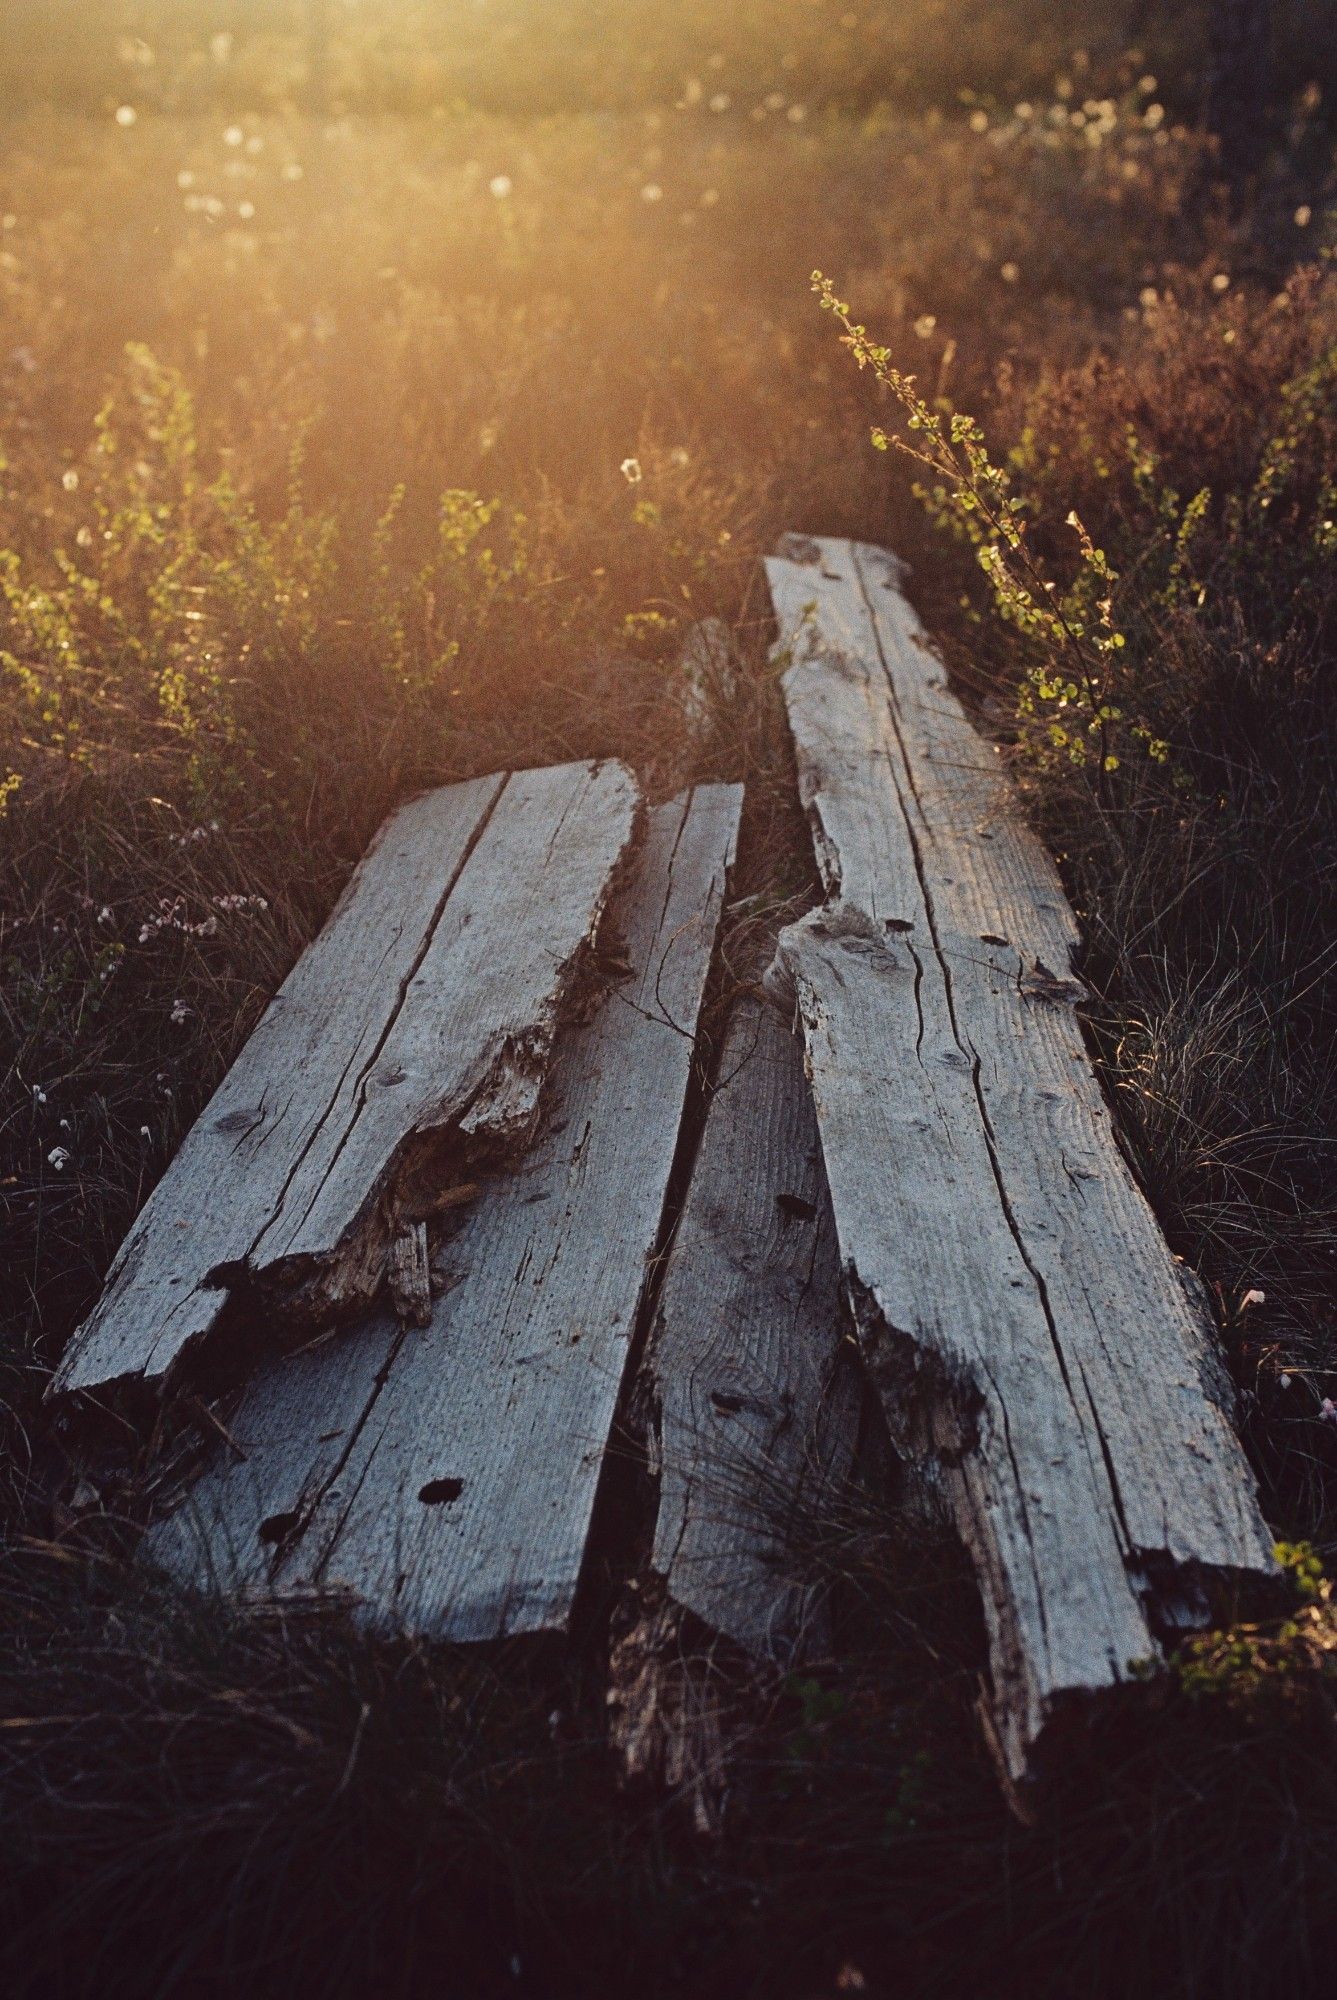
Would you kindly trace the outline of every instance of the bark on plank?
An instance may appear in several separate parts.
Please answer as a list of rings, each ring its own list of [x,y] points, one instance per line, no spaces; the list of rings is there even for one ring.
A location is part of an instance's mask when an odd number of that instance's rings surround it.
[[[339,1336],[322,1362],[320,1350],[257,1377],[230,1427],[247,1461],[222,1461],[201,1480],[184,1506],[149,1538],[148,1554],[189,1581],[291,1592],[348,1592],[368,1625],[463,1641],[562,1627],[568,1618],[585,1548],[593,1499],[663,1206],[684,1103],[697,1018],[741,805],[741,788],[716,785],[654,812],[633,877],[618,894],[613,912],[631,970],[588,1022],[562,1037],[536,1145],[510,1173],[487,1184],[442,1253],[448,1281],[426,1330],[402,1332],[382,1319]]]
[[[384,1197],[409,1141],[453,1124],[471,1138],[513,1138],[531,1115],[559,1015],[633,832],[636,782],[621,764],[576,764],[450,786],[409,804],[387,824],[355,874],[332,920],[299,962],[177,1155],[122,1247],[98,1305],[73,1342],[53,1385],[56,1391],[86,1389],[128,1376],[163,1379],[189,1345],[212,1330],[236,1284],[259,1277],[317,1279],[318,1304],[375,1289],[397,1221]]]
[[[1209,1324],[1187,1295],[1165,1241],[1123,1158],[1076,1019],[1071,955],[1078,935],[1051,861],[1020,819],[993,753],[966,720],[899,589],[897,564],[877,549],[823,540],[767,564],[787,667],[783,683],[800,776],[829,902],[783,935],[775,969],[802,1022],[841,1250],[869,1361],[900,1447],[941,1475],[980,1575],[990,1632],[997,1736],[1010,1772],[1023,1777],[1045,1723],[1068,1700],[1113,1686],[1158,1652],[1157,1632],[1207,1614],[1201,1584],[1219,1576],[1270,1574],[1274,1563],[1248,1467],[1228,1419],[1229,1399]]]
[[[788,1665],[808,1637],[819,1608],[804,1582],[793,1529],[850,1470],[858,1431],[858,1385],[842,1349],[846,1328],[835,1230],[801,1047],[772,1007],[744,1001],[731,1020],[697,1161],[673,1245],[642,1377],[650,1409],[649,1455],[661,1481],[652,1562],[674,1601],[760,1658]]]

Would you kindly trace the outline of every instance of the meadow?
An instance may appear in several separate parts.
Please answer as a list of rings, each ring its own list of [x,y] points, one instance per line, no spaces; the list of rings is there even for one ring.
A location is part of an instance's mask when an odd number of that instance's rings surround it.
[[[563,1992],[637,1983],[650,1992],[1308,1993],[1332,1949],[1337,1822],[1329,1589],[1337,1451],[1336,1063],[1337,323],[1329,9],[1283,8],[1266,170],[1232,193],[1198,119],[1199,11],[986,5],[659,7],[336,7],[315,73],[310,16],[277,4],[90,6],[19,0],[0,60],[0,982],[4,1421],[0,1777],[10,1991]],[[772,1689],[752,1708],[727,1838],[703,1851],[667,1803],[620,1798],[600,1748],[600,1688],[532,1664],[369,1653],[330,1620],[283,1622],[179,1602],[123,1565],[147,1463],[133,1436],[91,1502],[40,1394],[127,1224],[386,811],[415,789],[515,762],[623,754],[661,797],[696,777],[747,777],[751,796],[736,893],[764,918],[807,886],[756,564],[783,530],[860,535],[910,559],[915,600],[1061,859],[1086,931],[1094,1042],[1129,1145],[1177,1248],[1209,1284],[1269,1514],[1296,1576],[1293,1615],[1191,1648],[1144,1731],[1089,1747],[1042,1827],[1020,1828],[999,1804],[969,1716],[979,1639],[957,1559],[882,1504],[813,1526],[813,1563],[840,1577],[854,1637],[843,1665]],[[723,618],[744,669],[703,742],[684,728],[672,670],[689,623]],[[1120,639],[1095,716],[1043,611],[1047,584],[1070,620]],[[1017,503],[1027,565],[990,564],[979,499]],[[868,334],[851,353],[811,287],[818,269]],[[1067,518],[1075,509],[1103,563],[1101,589]]]

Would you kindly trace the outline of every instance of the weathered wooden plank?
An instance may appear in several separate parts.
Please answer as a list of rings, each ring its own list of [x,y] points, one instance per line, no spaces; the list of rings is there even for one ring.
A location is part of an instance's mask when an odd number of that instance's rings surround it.
[[[848,1324],[840,1299],[840,1261],[816,1124],[798,1042],[775,1009],[747,1000],[736,1009],[725,1038],[720,1073],[668,1265],[641,1380],[649,1410],[649,1452],[660,1483],[652,1562],[676,1602],[760,1658],[788,1664],[808,1635],[817,1606],[804,1579],[793,1528],[838,1486],[852,1465],[858,1422],[858,1385],[842,1347]]]
[[[561,1627],[570,1613],[599,1475],[651,1254],[657,1240],[686,1091],[698,1014],[741,805],[741,787],[714,786],[653,812],[635,871],[610,910],[630,968],[589,1021],[563,1035],[535,1145],[509,1172],[489,1182],[434,1258],[444,1286],[425,1331],[401,1333],[383,1318],[256,1378],[230,1428],[247,1458],[221,1461],[149,1540],[148,1554],[188,1580],[286,1592],[317,1589],[350,1593],[368,1625],[466,1641]]]
[[[232,1290],[262,1275],[312,1287],[311,1313],[376,1289],[398,1220],[386,1192],[411,1140],[452,1125],[469,1137],[513,1138],[531,1115],[558,1019],[631,836],[638,799],[635,781],[624,766],[576,764],[445,788],[409,804],[381,831],[326,929],[301,958],[126,1238],[100,1302],[71,1345],[53,1386],[58,1391],[88,1388],[125,1376],[164,1378],[188,1346],[215,1326]]]
[[[364,1076],[343,1078],[329,1117],[306,1150],[251,1258],[254,1267],[331,1259],[347,1240],[406,1140],[454,1125],[470,1139],[521,1140],[532,1120],[561,1013],[582,955],[589,951],[615,870],[627,852],[639,801],[635,780],[623,764],[555,766],[511,775],[474,852],[459,875],[372,1067]]]
[[[227,1301],[226,1286],[209,1282],[212,1273],[244,1261],[330,1102],[330,1061],[357,1069],[383,1039],[400,991],[411,975],[463,862],[506,781],[499,775],[441,789],[409,803],[384,826],[360,863],[327,925],[295,966],[128,1233],[96,1307],[71,1342],[54,1385],[59,1391],[90,1387],[123,1375],[162,1374],[188,1344],[211,1329]]]
[[[1020,819],[992,751],[967,722],[898,587],[896,564],[878,550],[825,540],[767,564],[782,646],[791,656],[783,684],[801,781],[830,902],[783,935],[775,969],[802,1022],[841,1248],[868,1358],[901,1448],[941,1474],[981,1578],[990,1632],[997,1734],[1010,1771],[1021,1776],[1043,1726],[1066,1700],[1111,1686],[1158,1653],[1156,1629],[1206,1613],[1198,1583],[1213,1576],[1271,1572],[1272,1557],[1211,1335],[1119,1150],[1073,1007],[1081,992],[1070,963],[1077,932],[1051,861]]]

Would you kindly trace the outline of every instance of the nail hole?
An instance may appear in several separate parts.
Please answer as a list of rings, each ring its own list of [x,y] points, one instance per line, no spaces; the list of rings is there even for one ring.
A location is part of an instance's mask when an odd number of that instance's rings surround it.
[[[717,1390],[711,1392],[711,1402],[722,1414],[735,1414],[743,1409],[743,1398],[738,1395]]]
[[[912,931],[915,927],[913,921],[899,918],[886,918],[884,922],[884,928],[889,931],[903,933]]]
[[[815,1204],[793,1193],[781,1192],[775,1196],[776,1204],[786,1216],[810,1221],[816,1214]]]
[[[418,1497],[422,1503],[432,1505],[453,1503],[462,1494],[464,1482],[458,1478],[449,1477],[429,1481],[420,1490]]]
[[[261,1522],[257,1531],[259,1539],[265,1544],[276,1544],[289,1535],[299,1525],[300,1517],[298,1510],[289,1510],[271,1515]]]

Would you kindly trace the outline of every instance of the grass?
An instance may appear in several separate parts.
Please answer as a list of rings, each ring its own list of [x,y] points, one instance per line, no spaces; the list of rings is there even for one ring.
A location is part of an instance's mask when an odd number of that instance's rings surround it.
[[[1329,1598],[1301,1560],[1295,1613],[1192,1651],[1151,1712],[1073,1749],[1042,1825],[1020,1827],[1001,1804],[970,1712],[982,1654],[971,1593],[954,1549],[881,1489],[812,1524],[808,1566],[840,1587],[840,1659],[760,1690],[688,1633],[689,1673],[723,1705],[736,1772],[721,1841],[696,1840],[683,1802],[621,1792],[607,1754],[601,1671],[617,1578],[593,1580],[584,1661],[367,1648],[338,1624],[185,1603],[126,1565],[146,1467],[138,1438],[101,1469],[96,1497],[39,1394],[127,1223],[386,810],[412,789],[512,762],[617,752],[662,796],[693,777],[747,777],[750,799],[729,965],[750,977],[770,914],[805,888],[756,561],[783,529],[862,535],[902,552],[958,683],[1002,735],[1084,918],[1095,1041],[1131,1147],[1178,1248],[1209,1285],[1273,1524],[1331,1557],[1337,1358],[1332,1201],[1336,815],[1331,514],[1337,501],[1330,133],[1305,71],[1282,68],[1274,156],[1245,213],[1229,212],[1192,119],[1193,20],[1152,10],[1148,49],[1123,53],[1107,15],[981,7],[974,42],[934,8],[869,15],[752,5],[708,35],[688,8],[618,16],[594,76],[577,14],[558,16],[522,71],[505,38],[388,44],[370,6],[335,44],[328,115],[294,109],[305,54],[286,14],[123,11],[153,63],[98,34],[10,37],[0,70],[0,665],[8,779],[0,842],[5,1454],[0,1786],[9,1989],[17,1993],[670,1991],[1297,1994],[1324,1990],[1337,1844]],[[957,486],[867,442],[906,413],[843,353],[808,289],[818,265],[938,411],[969,409],[1044,574],[1112,677],[1096,720],[1017,576],[982,571]],[[731,626],[742,684],[704,747],[687,739],[669,683],[685,626],[705,614]],[[1067,515],[1075,508],[1110,570],[1103,615]]]

